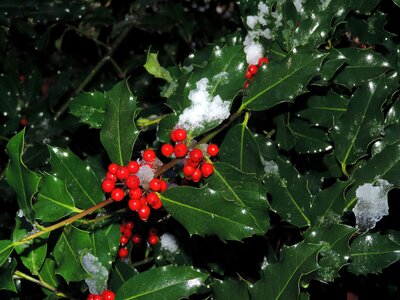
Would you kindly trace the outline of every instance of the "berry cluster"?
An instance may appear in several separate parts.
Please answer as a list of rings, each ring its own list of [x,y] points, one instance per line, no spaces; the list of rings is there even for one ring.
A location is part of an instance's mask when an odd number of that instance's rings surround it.
[[[261,57],[259,60],[257,65],[252,64],[248,66],[248,67],[246,71],[245,76],[247,79],[244,84],[244,89],[247,89],[254,75],[258,72],[258,68],[260,68],[264,63],[267,64],[268,64],[269,60],[267,57]]]
[[[185,142],[187,137],[186,130],[178,128],[171,132],[171,140],[175,142],[175,146],[168,143],[161,146],[161,151],[164,156],[168,157],[174,154],[176,158],[184,158],[184,163],[183,172],[187,180],[191,180],[194,182],[199,182],[202,177],[209,177],[214,171],[213,164],[204,161],[205,157],[202,149],[198,148],[194,148],[189,151],[189,150]],[[210,157],[218,155],[219,149],[216,144],[211,144],[206,147],[205,151]]]
[[[155,171],[161,163],[157,160],[155,152],[149,148],[142,152],[143,161],[130,161],[127,166],[119,166],[115,163],[111,163],[108,167],[108,171],[102,183],[102,188],[105,193],[110,193],[111,198],[115,201],[121,201],[127,196],[129,196],[128,207],[133,211],[137,211],[140,219],[147,220],[151,211],[150,206],[154,209],[158,209],[162,207],[162,203],[159,197],[154,191],[161,192],[165,191],[167,188],[167,183],[161,179],[153,179],[154,173]],[[148,191],[149,179],[149,175],[151,179],[150,186],[153,192]]]
[[[142,236],[139,234],[133,234],[134,223],[132,222],[128,222],[120,225],[120,230],[121,234],[120,241],[120,248],[118,252],[118,256],[121,258],[125,258],[128,256],[129,252],[127,245],[131,239],[134,246],[138,246],[141,244],[142,240]],[[159,240],[157,234],[157,230],[154,228],[150,228],[147,239],[149,243],[149,244],[153,246],[157,244]]]
[[[87,298],[87,300],[114,300],[115,298],[115,293],[110,290],[105,290],[100,294],[102,295],[89,294]]]

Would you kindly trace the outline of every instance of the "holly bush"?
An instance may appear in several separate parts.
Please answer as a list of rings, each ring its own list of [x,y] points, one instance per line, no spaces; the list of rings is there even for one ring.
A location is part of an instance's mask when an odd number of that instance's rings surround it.
[[[400,250],[399,196],[400,172],[399,30],[396,17],[400,11],[400,1],[359,0],[229,1],[172,1],[150,0],[122,1],[6,1],[0,4],[0,64],[1,150],[0,294],[3,299],[182,299],[351,299],[399,299],[398,282]]]

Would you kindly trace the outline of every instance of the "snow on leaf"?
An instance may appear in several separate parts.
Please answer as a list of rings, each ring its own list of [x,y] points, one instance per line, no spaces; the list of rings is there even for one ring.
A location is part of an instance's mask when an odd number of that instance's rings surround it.
[[[99,294],[107,288],[107,284],[109,273],[105,267],[101,263],[97,257],[92,254],[88,252],[82,256],[82,264],[85,269],[91,276],[90,278],[86,278],[85,281],[88,286],[90,293],[95,294]]]

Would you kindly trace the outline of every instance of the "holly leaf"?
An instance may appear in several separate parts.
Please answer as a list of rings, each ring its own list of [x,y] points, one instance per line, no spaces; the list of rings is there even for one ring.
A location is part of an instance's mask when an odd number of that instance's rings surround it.
[[[0,240],[0,266],[4,265],[3,264],[7,259],[10,255],[14,249],[14,245],[12,241],[8,240]]]
[[[134,117],[136,109],[136,97],[134,97],[129,89],[127,81],[122,81],[117,84],[109,91],[105,93],[106,109],[107,119],[106,117],[100,132],[100,139],[109,156],[111,161],[121,165],[127,165],[131,158],[133,147],[138,136],[139,132],[134,122]]]
[[[85,209],[94,205],[101,201],[105,197],[101,189],[101,184],[90,167],[87,162],[83,161],[68,149],[64,149],[50,146],[48,147],[50,154],[50,163],[53,169],[54,175],[64,180],[68,191],[74,199],[77,207]]]
[[[170,266],[161,267],[148,270],[137,275],[130,279],[118,289],[116,300],[131,299],[145,300],[162,299],[178,299],[189,296],[197,291],[209,275],[196,271],[192,268],[188,267],[178,267],[170,265]]]
[[[158,54],[156,53],[151,53],[149,50],[147,54],[146,62],[144,66],[148,73],[154,76],[154,77],[163,79],[168,82],[171,83],[173,80],[169,72],[159,64],[158,59]]]
[[[137,275],[139,273],[136,269],[125,263],[120,261],[121,260],[117,260],[113,265],[113,266],[110,272],[109,281],[109,289],[116,291],[124,284],[130,279]]]
[[[200,189],[186,186],[181,186],[169,189],[160,195],[163,205],[169,213],[185,227],[190,234],[209,235],[216,235],[223,240],[239,240],[257,234],[265,233],[265,229],[260,226],[257,221],[248,209],[233,202],[226,201],[222,193],[214,190],[208,187],[204,187]]]
[[[93,128],[100,129],[104,122],[106,108],[105,99],[105,95],[98,91],[87,93],[82,93],[75,97],[74,97],[69,106],[70,112],[73,115],[79,118],[82,122],[87,124]]]
[[[355,163],[361,157],[366,154],[366,150],[369,144],[375,139],[379,138],[383,133],[383,116],[381,107],[386,99],[387,92],[384,86],[384,79],[381,77],[375,80],[370,81],[362,85],[351,97],[347,112],[337,121],[336,125],[330,133],[335,145],[335,151],[337,159],[341,163],[344,174],[347,174],[346,165]]]
[[[272,299],[276,300],[281,299],[297,299],[300,293],[299,283],[303,276],[312,272],[318,269],[317,258],[317,252],[321,249],[322,245],[313,245],[302,242],[290,247],[284,247],[282,253],[282,259],[277,263],[267,265],[263,271],[261,279],[254,284],[250,290],[251,294],[254,299],[263,299],[268,300]]]
[[[0,290],[7,290],[15,292],[17,292],[13,276],[14,275],[14,271],[17,265],[16,259],[12,259],[12,260],[5,262],[0,268]]]
[[[81,259],[84,253],[91,249],[92,245],[88,232],[79,229],[73,226],[65,227],[58,240],[53,251],[55,260],[57,264],[56,273],[61,275],[67,282],[75,281],[80,281],[90,276],[83,267],[81,263]]]
[[[308,91],[307,86],[308,82],[314,77],[319,74],[321,63],[327,55],[320,52],[300,50],[290,52],[285,59],[281,61],[275,61],[271,62],[267,65],[263,65],[258,71],[246,92],[241,108],[245,109],[258,111],[268,109],[282,102],[292,102],[295,97]]]
[[[216,300],[223,300],[227,299],[234,300],[249,300],[250,296],[248,286],[244,281],[224,280],[222,281],[218,281],[214,284],[212,286],[214,298]]]
[[[56,266],[56,265],[55,261],[49,258],[46,258],[40,271],[40,278],[45,282],[49,284],[54,287],[58,287],[59,286],[59,282],[55,272]],[[51,295],[54,293],[44,288],[42,289],[47,295]]]
[[[34,205],[34,209],[36,213],[36,218],[45,222],[53,222],[58,220],[72,213],[79,213],[83,211],[75,207],[75,203],[72,197],[66,188],[65,182],[62,180],[54,176],[45,174],[47,175],[43,175],[39,188],[39,192],[37,196],[37,199]]]
[[[32,205],[32,198],[37,191],[41,176],[35,172],[28,169],[25,165],[22,159],[22,156],[24,152],[24,142],[25,128],[23,130],[10,139],[6,147],[7,154],[9,155],[10,159],[6,172],[6,179],[9,185],[13,188],[16,193],[19,207],[30,222],[34,222],[34,213]]]
[[[390,236],[384,236],[378,233],[369,233],[357,237],[351,244],[351,262],[348,268],[349,271],[357,275],[365,275],[371,273],[380,273],[383,269],[399,260],[400,256],[400,244],[390,239]]]
[[[289,123],[290,121],[290,114],[288,113],[283,113],[274,118],[274,122],[276,125],[276,138],[277,146],[282,149],[286,151],[289,151],[294,147],[295,143],[294,137],[290,129]]]

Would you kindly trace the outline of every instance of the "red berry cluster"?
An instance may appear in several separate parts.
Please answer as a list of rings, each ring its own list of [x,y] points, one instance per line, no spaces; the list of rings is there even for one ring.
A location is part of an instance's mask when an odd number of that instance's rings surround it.
[[[142,154],[143,158],[143,162],[130,161],[127,166],[119,166],[115,163],[111,163],[108,167],[108,171],[102,183],[102,188],[104,192],[111,194],[111,198],[115,201],[122,201],[127,195],[129,196],[128,207],[133,211],[137,211],[139,216],[143,220],[147,220],[151,211],[150,206],[154,209],[158,209],[162,207],[162,202],[156,193],[147,191],[143,188],[143,184],[138,176],[136,175],[142,167],[147,166],[154,170],[157,166],[156,155],[154,151],[150,149],[146,149]],[[154,191],[164,192],[167,188],[167,185],[165,181],[161,179],[152,179],[150,183],[150,188]]]
[[[120,225],[120,230],[121,234],[120,241],[120,248],[118,252],[118,256],[121,258],[124,258],[128,256],[129,252],[127,245],[131,239],[134,246],[138,246],[141,244],[142,240],[142,236],[139,234],[133,234],[134,223],[132,222],[128,222]],[[148,237],[148,241],[150,245],[156,245],[158,242],[157,230],[155,228],[151,228],[149,231]]]
[[[202,150],[198,148],[194,148],[189,151],[185,143],[187,136],[186,130],[178,128],[179,129],[174,129],[171,133],[171,140],[175,142],[175,146],[167,143],[162,145],[161,150],[162,154],[167,157],[171,156],[173,152],[176,158],[184,158],[188,156],[185,160],[183,171],[186,179],[191,180],[195,182],[199,182],[202,177],[209,177],[214,171],[213,165],[210,163],[204,162],[204,154]],[[210,144],[207,148],[207,154],[210,156],[215,156],[218,154],[219,150],[218,146],[215,144]]]
[[[115,298],[115,293],[110,290],[105,290],[100,294],[102,295],[89,294],[87,298],[87,300],[114,300]]]
[[[267,64],[268,64],[269,60],[267,57],[261,57],[259,60],[257,65],[252,64],[248,66],[247,70],[246,71],[245,76],[247,79],[244,84],[244,89],[247,89],[253,77],[257,72],[259,67],[261,67],[264,63]]]

